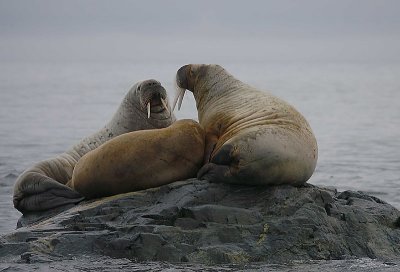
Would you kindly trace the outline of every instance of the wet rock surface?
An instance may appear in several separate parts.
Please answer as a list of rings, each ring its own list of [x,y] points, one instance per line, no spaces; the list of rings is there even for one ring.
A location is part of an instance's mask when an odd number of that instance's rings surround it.
[[[337,192],[333,189],[324,188],[308,185],[299,188],[288,186],[266,187],[252,187],[210,183],[194,179],[178,182],[153,189],[84,202],[72,207],[63,207],[49,212],[24,215],[19,223],[22,228],[0,237],[0,267],[22,269],[27,265],[34,266],[40,269],[51,264],[55,271],[63,271],[64,264],[79,270],[79,264],[88,271],[98,265],[106,267],[110,270],[144,271],[149,267],[156,271],[167,268],[176,269],[198,269],[214,271],[212,266],[219,265],[217,269],[258,269],[267,268],[272,271],[277,264],[295,265],[301,271],[307,271],[324,265],[332,270],[348,265],[355,267],[360,260],[378,259],[365,266],[375,270],[394,271],[399,270],[400,250],[400,212],[392,206],[375,197],[354,191]],[[309,260],[319,260],[312,264]],[[231,264],[239,267],[225,266]]]
[[[264,271],[275,272],[319,272],[323,271],[336,272],[350,271],[375,272],[379,271],[390,272],[399,272],[399,265],[392,262],[383,262],[366,258],[360,259],[321,261],[297,261],[285,264],[275,264],[255,263],[239,265],[228,265],[224,264],[211,266],[207,265],[188,263],[148,262],[137,262],[126,259],[114,259],[106,256],[98,257],[93,257],[83,256],[60,261],[27,263],[0,263],[0,271],[63,271],[67,272],[84,271],[105,271],[110,272],[131,271],[147,271],[151,272],[162,271],[174,272],[179,271],[190,272],[194,271],[215,272],[243,271],[258,272]]]

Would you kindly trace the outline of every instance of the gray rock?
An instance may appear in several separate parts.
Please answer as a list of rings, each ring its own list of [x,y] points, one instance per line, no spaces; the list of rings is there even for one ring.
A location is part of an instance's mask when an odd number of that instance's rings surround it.
[[[84,258],[101,262],[106,259],[123,262],[151,261],[206,265],[227,264],[244,265],[260,262],[265,265],[322,260],[345,260],[349,258],[377,258],[383,266],[389,261],[388,270],[400,262],[400,213],[397,209],[375,197],[358,192],[347,191],[339,193],[334,190],[310,185],[303,187],[280,186],[272,187],[252,187],[217,184],[192,179],[187,181],[177,182],[157,188],[85,202],[63,211],[59,209],[41,214],[29,214],[22,217],[19,223],[21,227],[16,231],[0,237],[0,263],[11,264],[32,263],[38,265],[52,263],[56,265]]]
[[[392,262],[384,262],[366,258],[358,259],[334,260],[327,261],[323,260],[313,261],[295,261],[291,263],[277,264],[256,263],[244,264],[225,264],[212,266],[193,263],[178,263],[156,262],[137,262],[127,259],[117,259],[105,256],[80,256],[59,261],[26,263],[21,262],[11,263],[0,263],[0,271],[49,271],[72,272],[91,271],[96,272],[100,271],[115,272],[119,272],[124,271],[129,272],[136,271],[156,272],[160,271],[165,272],[176,272],[180,271],[189,272],[199,271],[206,272],[228,272],[233,271],[262,272],[266,271],[271,272],[319,272],[323,271],[336,272],[350,271],[369,272],[375,272],[379,271],[390,272],[399,272],[399,265]]]

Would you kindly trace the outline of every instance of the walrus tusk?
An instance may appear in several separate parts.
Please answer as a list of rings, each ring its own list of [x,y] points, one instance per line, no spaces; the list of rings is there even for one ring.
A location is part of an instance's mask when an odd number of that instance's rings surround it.
[[[182,88],[178,88],[178,92],[174,99],[172,111],[174,111],[175,108],[178,101],[179,98],[178,109],[179,111],[180,109],[183,98],[184,95],[186,90]]]
[[[181,94],[180,98],[179,96],[178,106],[178,110],[180,110],[182,103],[185,93],[185,89],[182,89]]]
[[[170,113],[170,112],[167,106],[167,105],[166,101],[162,98],[160,98],[163,105],[163,106],[167,112],[169,115]]]
[[[149,101],[147,104],[147,107],[148,119],[150,118],[151,109],[151,105]]]
[[[172,111],[174,111],[176,105],[181,92],[181,89],[177,89],[178,92],[176,93],[173,103]]]

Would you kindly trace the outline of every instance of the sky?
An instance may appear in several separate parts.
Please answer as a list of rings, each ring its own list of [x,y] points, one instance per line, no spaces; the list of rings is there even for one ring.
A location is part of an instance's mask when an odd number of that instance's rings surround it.
[[[277,1],[261,0],[246,1],[224,0],[203,1],[155,0],[138,1],[74,0],[0,0],[0,61],[27,60],[50,60],[93,61],[98,59],[115,61],[136,60],[169,61],[173,60],[199,62],[228,61],[371,61],[396,62],[400,60],[400,0],[281,0]]]

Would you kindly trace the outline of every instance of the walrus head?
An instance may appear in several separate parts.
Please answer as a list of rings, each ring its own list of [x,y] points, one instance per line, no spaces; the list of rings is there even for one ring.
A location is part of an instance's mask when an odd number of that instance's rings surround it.
[[[171,113],[168,103],[166,90],[158,80],[151,79],[140,82],[133,87],[134,92],[138,99],[140,109],[147,112],[147,117],[150,118],[152,113],[156,114],[167,113],[169,116]]]
[[[203,64],[189,64],[181,67],[177,72],[176,77],[176,81],[177,93],[173,103],[173,111],[178,102],[178,110],[180,109],[185,92],[185,90],[189,90],[194,94],[196,101],[208,94],[209,88],[206,86],[211,85],[214,80],[217,82],[221,73],[225,71],[221,66],[213,64],[209,65]],[[197,87],[200,86],[200,88]]]

